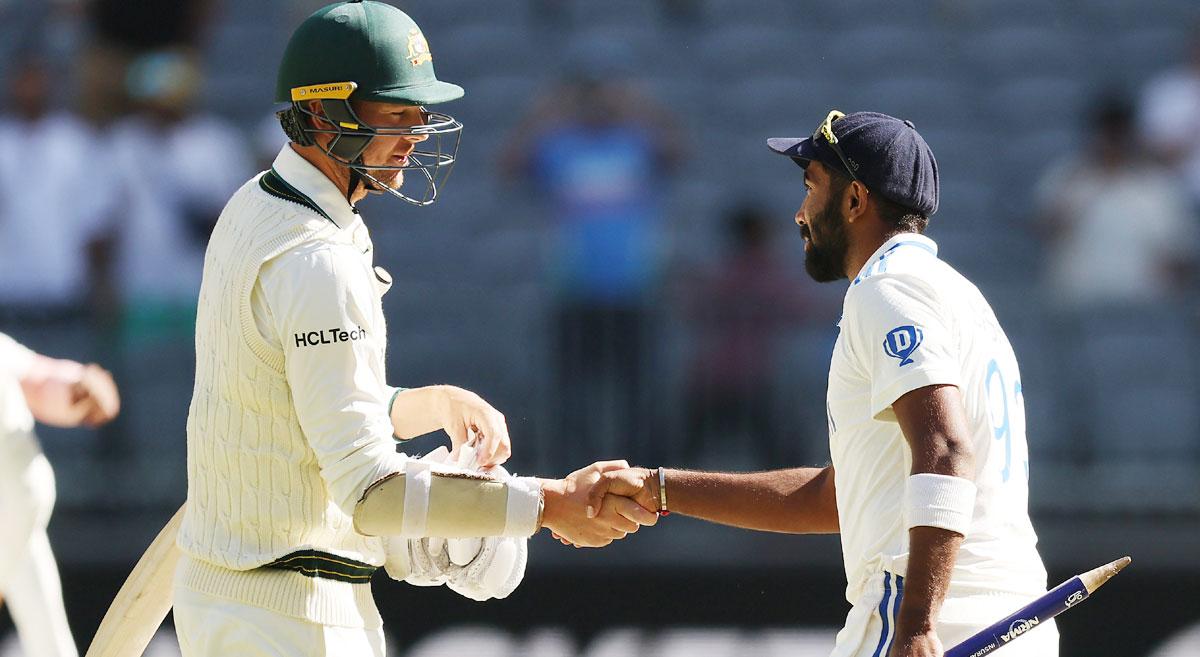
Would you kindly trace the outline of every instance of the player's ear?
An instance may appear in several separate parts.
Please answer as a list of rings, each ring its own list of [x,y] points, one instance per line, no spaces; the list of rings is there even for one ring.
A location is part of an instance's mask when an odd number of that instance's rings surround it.
[[[305,109],[310,113],[307,117],[313,127],[320,129],[326,129],[333,126],[323,119],[325,112],[320,100],[310,100],[305,103]]]
[[[867,190],[863,184],[857,181],[851,181],[847,186],[847,192],[845,200],[847,218],[852,221],[865,212]]]
[[[862,210],[866,204],[869,191],[863,183],[856,181],[853,182],[855,207]]]

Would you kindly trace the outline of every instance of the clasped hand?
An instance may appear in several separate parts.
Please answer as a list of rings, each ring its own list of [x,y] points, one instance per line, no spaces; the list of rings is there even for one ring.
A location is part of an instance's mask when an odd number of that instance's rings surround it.
[[[598,462],[570,474],[565,479],[542,482],[545,495],[545,507],[543,526],[550,528],[555,538],[566,544],[578,547],[601,547],[635,532],[642,526],[655,525],[658,516],[648,488],[635,486],[634,482],[647,470],[640,468],[630,468],[627,462],[620,460]]]

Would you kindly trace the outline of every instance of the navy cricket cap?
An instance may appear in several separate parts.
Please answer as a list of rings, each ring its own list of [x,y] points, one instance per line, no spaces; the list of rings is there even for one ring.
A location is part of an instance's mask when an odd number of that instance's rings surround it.
[[[936,212],[939,200],[939,186],[937,164],[932,151],[911,122],[877,112],[855,112],[834,120],[831,126],[840,148],[857,178],[872,191],[895,203],[928,216]],[[791,157],[799,166],[805,167],[814,159],[846,176],[848,168],[822,134],[801,138],[772,138],[767,140],[768,147],[774,152]]]

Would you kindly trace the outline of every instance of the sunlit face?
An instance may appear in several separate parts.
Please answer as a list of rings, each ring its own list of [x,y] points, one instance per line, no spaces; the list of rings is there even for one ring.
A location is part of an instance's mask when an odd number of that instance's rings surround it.
[[[407,165],[409,156],[419,143],[427,139],[428,135],[380,135],[373,138],[362,154],[363,165],[370,170],[371,175],[387,186],[397,189],[403,184],[403,172],[398,170],[369,169],[381,166],[398,167]],[[394,128],[407,128],[427,124],[427,114],[421,106],[363,101],[354,103],[355,112],[363,123],[377,129]]]
[[[805,242],[805,270],[817,282],[828,282],[846,278],[845,267],[848,248],[847,222],[840,209],[842,197],[846,189],[845,185],[837,185],[822,163],[814,161],[805,168],[804,183],[807,192],[804,202],[794,218]]]

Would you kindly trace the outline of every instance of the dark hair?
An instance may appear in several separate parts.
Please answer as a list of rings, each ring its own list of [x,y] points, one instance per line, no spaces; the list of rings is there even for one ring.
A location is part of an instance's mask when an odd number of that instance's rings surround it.
[[[897,232],[909,232],[922,234],[929,224],[929,217],[915,210],[889,200],[879,194],[875,194],[880,216],[884,221],[894,227]],[[830,167],[830,191],[831,197],[836,197],[841,195],[851,181],[850,177],[844,173]]]
[[[909,232],[922,234],[929,224],[929,217],[915,210],[893,202],[878,195],[877,200],[880,210],[880,215],[883,220],[893,226],[900,232]]]

